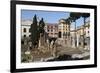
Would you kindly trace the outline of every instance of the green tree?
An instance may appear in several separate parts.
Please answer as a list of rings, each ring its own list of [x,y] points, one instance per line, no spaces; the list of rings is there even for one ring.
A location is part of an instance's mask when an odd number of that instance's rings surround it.
[[[44,33],[44,29],[45,25],[44,19],[42,18],[39,23],[39,33]]]
[[[38,36],[37,38],[38,34],[38,29],[37,22],[37,18],[36,14],[33,18],[33,22],[32,22],[30,30],[31,34],[31,38],[33,46],[35,47],[38,42]]]

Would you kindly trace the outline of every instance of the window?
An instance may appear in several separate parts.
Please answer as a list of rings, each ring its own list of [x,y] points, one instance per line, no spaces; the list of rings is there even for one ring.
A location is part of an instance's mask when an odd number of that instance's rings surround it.
[[[70,36],[70,32],[67,32],[67,35]]]
[[[59,32],[58,35],[59,38],[61,38],[61,32]]]
[[[57,28],[57,26],[54,27]]]
[[[24,39],[26,36],[27,35],[24,35]]]
[[[56,36],[58,33],[55,33]]]
[[[31,28],[29,28],[29,32],[31,32]]]
[[[24,44],[24,40],[21,40],[21,44]]]
[[[48,31],[49,33],[49,30]]]
[[[53,35],[53,33],[50,34]]]
[[[26,32],[26,28],[24,28],[24,32]]]
[[[88,32],[89,34],[89,31]]]
[[[53,26],[51,26],[51,29],[53,29]]]
[[[31,35],[28,36],[31,37]]]
[[[51,29],[51,32],[53,32],[53,29]]]

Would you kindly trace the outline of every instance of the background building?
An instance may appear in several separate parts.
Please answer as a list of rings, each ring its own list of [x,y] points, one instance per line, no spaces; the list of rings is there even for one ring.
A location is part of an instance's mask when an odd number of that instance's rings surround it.
[[[47,33],[49,37],[57,38],[58,36],[58,24],[54,23],[54,24],[49,23],[45,23],[45,28],[44,29],[46,33]],[[30,31],[30,27],[32,23],[32,21],[30,20],[22,20],[21,25],[21,35],[22,39],[24,37],[30,37],[31,35]]]
[[[85,35],[84,33],[85,41],[85,48],[89,50],[90,48],[90,21],[88,21],[85,26],[84,31]]]
[[[48,37],[53,38],[57,38],[58,39],[58,43],[62,45],[67,45],[68,46],[75,47],[84,48],[82,47],[89,49],[90,47],[90,22],[88,22],[90,21],[86,22],[85,26],[83,25],[77,27],[75,31],[74,27],[72,28],[70,24],[67,24],[65,19],[60,19],[58,24],[54,23],[56,24],[46,23],[45,24],[45,28],[44,29],[47,34]],[[23,20],[21,23],[21,34],[22,38],[25,37],[30,37],[31,35],[30,30],[30,26],[32,23],[32,21],[30,20]]]
[[[90,22],[88,22],[90,21],[86,22],[85,26],[83,25],[77,28],[77,46],[79,47],[83,47],[89,49],[90,47],[89,48],[90,44]]]
[[[59,34],[59,38],[63,39],[65,36],[69,36],[70,34],[70,28],[69,24],[67,24],[65,19],[60,19],[59,21],[58,30]]]
[[[21,35],[22,39],[24,37],[30,37],[31,34],[29,30],[30,30],[30,26],[32,23],[32,21],[30,20],[22,20],[21,25]]]
[[[89,49],[90,47],[89,48],[90,44],[90,22],[88,22],[90,21],[86,22],[85,26],[83,25],[77,27],[76,30],[72,28],[72,30],[70,32],[71,43],[72,47],[86,48]],[[76,43],[76,47],[75,45]]]
[[[58,29],[58,39],[60,44],[63,45],[68,45],[69,38],[70,34],[70,25],[66,23],[66,19],[61,19],[59,20]]]
[[[47,33],[49,37],[57,38],[58,36],[58,24],[56,24],[46,23],[45,28],[44,28],[46,33]]]

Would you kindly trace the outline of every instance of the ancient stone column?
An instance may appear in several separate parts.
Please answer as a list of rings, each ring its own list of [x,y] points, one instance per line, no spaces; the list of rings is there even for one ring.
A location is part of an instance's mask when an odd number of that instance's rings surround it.
[[[79,35],[77,35],[77,48],[79,45]]]

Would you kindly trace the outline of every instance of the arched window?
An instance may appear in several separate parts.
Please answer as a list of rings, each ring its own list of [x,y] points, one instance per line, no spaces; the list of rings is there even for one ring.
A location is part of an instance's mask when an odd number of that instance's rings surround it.
[[[59,32],[58,35],[59,38],[61,38],[61,32]]]

